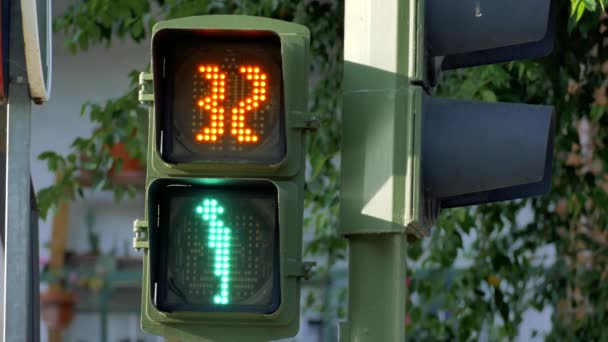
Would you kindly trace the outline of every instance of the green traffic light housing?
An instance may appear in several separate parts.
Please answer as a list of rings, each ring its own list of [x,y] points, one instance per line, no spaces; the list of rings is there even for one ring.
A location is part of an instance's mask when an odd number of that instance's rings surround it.
[[[135,223],[134,247],[144,249],[141,325],[144,332],[184,340],[232,340],[243,338],[254,341],[263,341],[294,336],[299,329],[300,279],[309,275],[310,264],[302,262],[302,236],[304,177],[304,131],[315,127],[316,119],[307,112],[309,53],[309,30],[304,26],[272,19],[233,15],[212,15],[177,19],[156,23],[152,36],[152,73],[140,75],[140,100],[152,102],[149,122],[146,191],[146,219]]]

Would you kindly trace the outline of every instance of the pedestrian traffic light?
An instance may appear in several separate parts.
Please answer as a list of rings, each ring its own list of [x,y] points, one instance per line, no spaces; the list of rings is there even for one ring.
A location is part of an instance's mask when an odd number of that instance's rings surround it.
[[[425,236],[441,208],[457,207],[533,196],[547,192],[550,187],[554,126],[553,108],[548,106],[464,101],[431,97],[439,73],[443,70],[529,58],[543,57],[551,51],[555,35],[554,14],[557,5],[552,0],[483,1],[411,0],[407,6],[398,3],[395,10],[401,18],[393,29],[375,30],[372,24],[361,24],[345,34],[344,106],[342,144],[340,232],[344,235],[405,232],[416,237]],[[352,17],[348,10],[346,17],[362,23],[367,16],[364,7],[353,7]]]
[[[134,247],[144,249],[144,262],[141,323],[145,332],[177,339],[248,340],[267,340],[295,336],[299,326],[300,278],[308,276],[310,264],[302,262],[302,234],[304,175],[304,131],[314,126],[315,120],[307,111],[308,52],[309,30],[303,26],[277,20],[245,16],[220,15],[182,18],[155,24],[152,37],[152,74],[141,74],[140,100],[153,102],[150,111],[146,189],[146,219],[135,223]]]

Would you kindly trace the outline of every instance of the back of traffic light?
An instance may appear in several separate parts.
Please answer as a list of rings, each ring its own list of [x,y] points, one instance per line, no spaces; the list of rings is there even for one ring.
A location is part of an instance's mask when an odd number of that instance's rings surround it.
[[[140,100],[154,102],[150,112],[146,191],[146,221],[136,221],[134,245],[144,249],[144,269],[141,324],[145,332],[173,338],[232,340],[236,339],[265,340],[295,336],[299,326],[300,279],[308,274],[309,264],[302,262],[302,233],[304,174],[304,130],[314,126],[314,118],[307,113],[307,95],[309,30],[303,26],[271,19],[242,16],[200,16],[160,22],[154,27],[152,39],[152,74],[142,74]],[[147,93],[150,80],[154,94]]]
[[[423,94],[422,99],[422,159],[424,194],[426,201],[436,202],[434,207],[450,208],[529,197],[544,194],[550,189],[555,124],[554,111],[551,106],[505,103],[489,103],[438,98]],[[472,2],[467,6],[461,6],[446,0],[427,0],[425,11],[425,64],[427,68],[423,84],[429,89],[434,86],[440,71],[524,59],[544,57],[552,51],[555,38],[555,19],[557,6],[553,0],[481,1]]]
[[[374,16],[370,17],[371,27],[353,25],[353,39],[345,38],[344,104],[342,143],[340,231],[343,235],[399,232],[404,231],[418,238],[427,234],[440,209],[528,197],[548,192],[550,186],[554,125],[553,108],[548,106],[498,103],[485,103],[436,98],[431,95],[439,74],[443,70],[546,56],[552,51],[555,33],[555,3],[551,0],[520,0],[508,2],[498,0],[454,2],[449,0],[411,0],[407,5],[396,2],[397,10],[407,7],[394,31],[386,34],[374,29]],[[360,22],[367,15],[356,12]],[[360,46],[369,46],[368,52]]]

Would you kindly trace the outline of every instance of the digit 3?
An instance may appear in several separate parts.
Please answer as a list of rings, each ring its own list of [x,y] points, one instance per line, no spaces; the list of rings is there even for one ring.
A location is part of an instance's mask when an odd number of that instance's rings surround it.
[[[221,105],[225,101],[226,75],[218,66],[212,65],[208,65],[206,66],[199,66],[199,72],[203,73],[204,79],[210,83],[211,87],[211,96],[208,96],[203,99],[199,99],[197,103],[198,107],[203,109],[210,115],[211,119],[208,126],[203,127],[202,131],[196,135],[196,140],[200,142],[204,141],[209,142],[214,142],[218,140],[218,138],[224,134],[225,117],[224,116],[225,108]]]

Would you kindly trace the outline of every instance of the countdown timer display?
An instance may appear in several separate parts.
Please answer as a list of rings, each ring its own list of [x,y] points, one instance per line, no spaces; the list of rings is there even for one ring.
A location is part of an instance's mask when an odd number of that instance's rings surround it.
[[[153,43],[155,54],[155,67],[163,65],[164,86],[154,90],[162,92],[161,103],[157,104],[157,116],[164,128],[162,132],[158,132],[161,158],[173,163],[194,162],[230,162],[268,164],[278,164],[285,156],[285,119],[283,99],[283,86],[280,39],[275,33],[264,31],[248,31],[246,40],[234,31],[224,30],[206,32],[179,30],[180,34],[172,36],[171,40],[163,39],[162,31],[156,35]]]
[[[255,186],[187,187],[168,187],[163,190],[158,203],[158,221],[165,229],[154,233],[156,267],[155,273],[156,295],[153,299],[160,310],[169,312],[176,311],[216,312],[220,311],[273,313],[278,307],[280,300],[278,245],[277,192],[271,184],[259,184]]]

